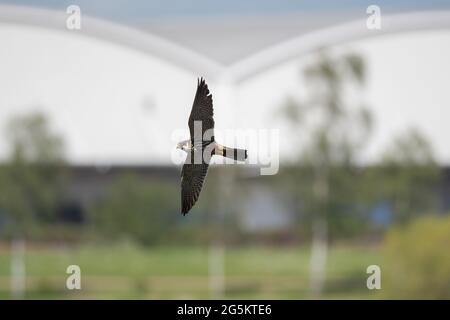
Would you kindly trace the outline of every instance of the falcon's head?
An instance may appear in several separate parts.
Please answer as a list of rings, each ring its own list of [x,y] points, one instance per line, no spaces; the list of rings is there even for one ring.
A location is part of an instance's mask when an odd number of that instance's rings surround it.
[[[187,152],[191,149],[191,140],[189,139],[187,140],[185,140],[178,143],[176,148],[179,149],[180,149]]]

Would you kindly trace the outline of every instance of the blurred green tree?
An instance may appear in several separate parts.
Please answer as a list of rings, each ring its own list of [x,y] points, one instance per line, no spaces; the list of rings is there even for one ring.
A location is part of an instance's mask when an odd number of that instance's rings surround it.
[[[41,112],[36,112],[12,118],[6,128],[7,145],[10,153],[5,162],[0,168],[0,209],[7,218],[6,229],[6,235],[12,238],[11,247],[12,254],[11,263],[11,296],[16,299],[24,297],[25,287],[25,240],[31,236],[38,227],[55,221],[56,215],[56,208],[62,194],[65,174],[65,168],[63,154],[63,140],[51,130],[47,118]]]
[[[402,134],[394,138],[392,142],[385,151],[379,164],[368,169],[368,184],[372,189],[371,196],[374,200],[381,199],[386,200],[393,206],[394,218],[395,222],[404,222],[416,216],[430,211],[437,210],[437,195],[436,188],[439,177],[439,168],[434,158],[433,151],[430,143],[418,129],[411,128]]]
[[[305,174],[305,170],[298,170],[298,175],[303,174],[295,178],[302,203],[303,210],[311,220],[312,226],[312,242],[310,266],[311,280],[311,291],[314,296],[320,295],[323,289],[328,248],[329,214],[347,213],[351,209],[348,204],[353,203],[352,198],[355,194],[356,186],[353,173],[359,152],[364,146],[369,136],[372,125],[372,118],[370,112],[357,98],[357,94],[364,83],[365,75],[364,61],[360,56],[352,54],[332,58],[322,51],[318,56],[318,60],[304,69],[303,74],[304,81],[307,87],[307,95],[303,101],[298,101],[292,98],[288,100],[283,109],[284,113],[292,122],[299,136],[305,137],[304,146],[301,151],[299,167],[308,168],[309,173]],[[353,99],[348,99],[349,94]]]
[[[8,143],[9,155],[5,163],[0,167],[0,207],[6,214],[10,221],[9,228],[14,236],[22,237],[27,235],[32,229],[41,223],[54,222],[56,214],[56,207],[62,194],[65,175],[64,148],[62,139],[51,130],[47,119],[44,114],[38,112],[15,117],[8,123],[6,135]]]
[[[382,279],[382,292],[387,298],[402,299],[450,299],[450,251],[448,247],[450,240],[450,216],[430,216],[418,218],[405,225],[398,226],[390,231],[387,235],[383,250]]]
[[[387,201],[393,205],[396,221],[402,222],[417,214],[435,208],[436,200],[435,189],[439,171],[434,159],[431,145],[417,129],[410,129],[404,134],[394,138],[392,143],[385,151],[380,162],[367,168],[363,168],[358,164],[362,150],[369,140],[373,126],[372,115],[361,101],[359,93],[364,83],[366,73],[363,59],[359,56],[352,54],[331,57],[322,51],[318,56],[318,60],[304,69],[303,76],[306,89],[306,97],[301,101],[289,97],[282,110],[285,116],[290,120],[304,147],[301,151],[296,172],[292,175],[295,193],[298,197],[297,205],[300,212],[312,223],[312,242],[310,267],[311,277],[311,292],[317,297],[323,290],[329,233],[334,230],[357,229],[364,225],[362,211],[380,200]]]
[[[173,184],[167,183],[163,181],[146,181],[133,174],[129,173],[118,177],[111,187],[106,197],[92,208],[92,212],[95,231],[98,231],[109,239],[117,239],[126,238],[134,240],[147,245],[151,245],[163,242],[170,236],[167,231],[178,216],[179,206],[179,189]]]

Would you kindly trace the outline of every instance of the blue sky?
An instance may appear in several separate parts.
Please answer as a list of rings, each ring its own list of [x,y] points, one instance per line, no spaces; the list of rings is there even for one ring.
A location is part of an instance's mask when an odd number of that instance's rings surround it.
[[[450,0],[421,1],[413,0],[400,0],[394,1],[380,0],[374,1],[342,0],[338,1],[334,0],[311,1],[293,0],[229,0],[225,1],[209,0],[133,0],[55,0],[0,0],[4,4],[24,5],[59,10],[64,10],[69,4],[76,4],[81,7],[83,13],[114,21],[119,23],[138,24],[146,19],[155,18],[194,17],[208,17],[234,15],[246,15],[296,13],[327,13],[335,11],[359,12],[364,11],[369,4],[378,4],[385,13],[409,11],[450,9]]]

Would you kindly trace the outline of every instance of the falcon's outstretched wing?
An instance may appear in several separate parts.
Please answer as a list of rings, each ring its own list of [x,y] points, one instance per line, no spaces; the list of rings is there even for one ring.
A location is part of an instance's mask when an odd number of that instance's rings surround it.
[[[194,205],[198,199],[205,179],[207,174],[209,163],[209,159],[203,159],[203,153],[204,149],[214,138],[214,130],[213,107],[212,96],[204,79],[200,78],[198,81],[197,89],[188,123],[192,145],[195,147],[188,155],[182,169],[181,176],[181,195],[182,213],[185,215]],[[201,123],[201,130],[195,130],[196,122]],[[207,130],[208,132],[207,136],[204,135]]]
[[[181,174],[181,194],[182,214],[185,215],[191,209],[198,199],[205,179],[207,174],[208,167],[208,163],[192,164],[187,162],[183,166]]]
[[[202,143],[205,131],[210,130],[207,139],[212,138],[214,135],[213,131],[214,127],[212,95],[210,93],[208,87],[203,78],[199,78],[197,89],[188,123],[192,145],[196,145],[198,146],[201,141]],[[201,121],[202,127],[201,132],[195,132],[196,137],[194,134],[194,121]]]

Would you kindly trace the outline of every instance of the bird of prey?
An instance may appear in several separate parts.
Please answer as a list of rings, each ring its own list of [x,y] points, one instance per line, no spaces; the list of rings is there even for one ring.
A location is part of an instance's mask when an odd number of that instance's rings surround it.
[[[224,156],[239,161],[244,161],[247,157],[247,150],[231,148],[221,145],[215,141],[214,134],[213,103],[212,96],[204,79],[200,78],[197,84],[197,89],[188,122],[190,134],[190,139],[181,142],[177,144],[177,148],[185,151],[187,156],[181,172],[181,211],[183,215],[187,214],[194,205],[198,199],[205,179],[207,174],[210,158],[214,155]]]

